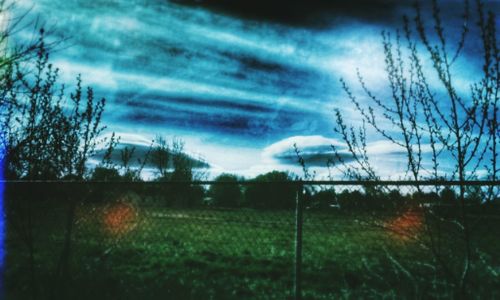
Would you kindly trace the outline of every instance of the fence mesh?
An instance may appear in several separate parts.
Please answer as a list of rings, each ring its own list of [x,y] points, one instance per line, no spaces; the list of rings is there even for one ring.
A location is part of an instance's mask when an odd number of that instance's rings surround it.
[[[493,298],[500,296],[500,211],[497,183],[468,183],[462,200],[458,185],[377,184],[274,183],[261,184],[249,183],[218,184],[212,183],[7,183],[5,205],[7,225],[4,285],[7,299],[226,299],[278,299],[295,298],[318,299],[379,297],[410,298],[470,297]]]

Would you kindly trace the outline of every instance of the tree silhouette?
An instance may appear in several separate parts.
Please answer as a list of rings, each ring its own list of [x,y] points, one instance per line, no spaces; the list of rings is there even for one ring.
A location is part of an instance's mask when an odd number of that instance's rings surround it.
[[[49,53],[44,44],[44,31],[40,32],[39,43],[33,72],[23,72],[23,65],[17,61],[6,70],[5,79],[6,84],[3,93],[3,116],[1,133],[5,149],[6,175],[7,179],[83,179],[86,174],[86,164],[88,160],[95,152],[96,146],[102,141],[99,137],[105,127],[100,124],[105,104],[105,99],[95,100],[92,88],[88,88],[84,91],[80,77],[77,78],[75,91],[68,96],[65,92],[64,85],[57,84],[59,70],[49,63]]]
[[[287,172],[274,171],[260,175],[253,179],[256,184],[248,185],[245,194],[245,200],[249,206],[256,208],[281,209],[287,209],[294,208],[297,190],[298,187],[288,183],[293,181],[293,178]]]
[[[370,104],[366,105],[354,94],[345,80],[341,80],[346,95],[363,120],[363,125],[358,129],[346,123],[340,110],[336,110],[336,131],[346,143],[355,163],[336,165],[347,177],[378,179],[376,171],[369,162],[367,151],[367,125],[381,136],[405,151],[407,160],[407,172],[417,183],[416,188],[420,193],[421,189],[417,182],[423,179],[455,179],[461,182],[477,178],[480,169],[485,170],[489,179],[498,180],[498,152],[500,133],[498,126],[499,112],[498,113],[500,54],[497,38],[495,13],[486,9],[482,1],[476,0],[473,14],[468,0],[463,1],[463,27],[456,42],[450,38],[437,0],[431,0],[430,19],[424,17],[425,11],[417,0],[414,20],[405,17],[403,30],[394,36],[387,32],[382,33],[382,38],[389,97],[379,96],[371,90],[359,70],[358,82]],[[478,37],[481,46],[482,72],[477,81],[470,83],[470,92],[467,96],[459,91],[459,85],[454,69],[467,41]],[[464,297],[473,258],[470,228],[466,214],[466,188],[460,184],[457,197],[460,204],[460,214],[456,221],[461,226],[465,257],[461,271],[453,276]],[[450,160],[454,165],[448,173],[442,172],[442,166]],[[486,200],[495,198],[499,188],[492,188]],[[427,145],[430,149],[430,159],[424,155],[424,149]],[[471,23],[476,24],[474,35],[469,35]],[[450,192],[445,190],[442,199],[450,199]],[[426,59],[432,63],[431,70],[425,67]],[[431,82],[430,71],[434,73],[436,80]],[[438,253],[434,252],[438,261],[442,262]],[[440,267],[450,270],[443,262]],[[433,235],[429,246],[434,246]],[[391,126],[384,125],[383,121]]]
[[[210,187],[209,194],[212,198],[213,203],[217,206],[228,207],[238,207],[242,204],[243,196],[241,186],[237,184],[240,179],[236,175],[228,174],[221,174],[215,178],[215,181],[223,184],[215,184]]]

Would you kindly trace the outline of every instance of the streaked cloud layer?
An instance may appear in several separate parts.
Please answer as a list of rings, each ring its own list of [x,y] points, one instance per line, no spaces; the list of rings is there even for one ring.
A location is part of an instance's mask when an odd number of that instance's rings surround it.
[[[385,28],[391,28],[410,7],[411,2],[383,0],[371,1],[361,0],[352,5],[336,1],[246,1],[201,1],[179,0],[131,1],[24,0],[19,2],[20,9],[30,8],[51,28],[54,37],[68,38],[63,47],[53,55],[54,64],[61,68],[64,81],[70,82],[80,72],[85,83],[93,86],[98,94],[107,97],[109,105],[105,119],[110,129],[124,135],[137,135],[149,140],[158,134],[181,137],[185,140],[188,151],[199,153],[218,171],[232,171],[250,175],[252,171],[284,167],[290,163],[285,150],[276,164],[265,163],[269,150],[286,143],[290,137],[310,136],[309,141],[323,139],[312,158],[318,166],[323,155],[328,155],[327,142],[334,142],[332,109],[337,106],[349,113],[338,79],[342,77],[355,82],[356,67],[362,70],[369,84],[380,90],[384,71],[380,32]],[[20,33],[19,38],[28,37],[30,33]],[[452,7],[453,1],[445,1],[444,5]]]

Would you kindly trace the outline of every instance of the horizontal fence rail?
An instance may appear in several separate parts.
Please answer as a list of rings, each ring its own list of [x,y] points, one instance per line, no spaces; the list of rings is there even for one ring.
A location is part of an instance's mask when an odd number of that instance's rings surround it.
[[[162,181],[76,181],[54,180],[0,180],[0,184],[37,184],[92,185],[98,185],[102,184],[113,185],[120,185],[124,184],[137,185],[251,185],[266,184],[270,185],[275,184],[298,185],[320,185],[343,186],[347,185],[360,186],[374,186],[378,185],[383,186],[467,186],[500,186],[500,181],[496,180],[475,180],[467,181],[445,180],[424,180],[420,181],[410,180],[381,180],[377,181],[371,180],[362,181],[356,180],[324,180],[309,181],[305,180],[287,181],[240,181],[236,182],[214,181]]]

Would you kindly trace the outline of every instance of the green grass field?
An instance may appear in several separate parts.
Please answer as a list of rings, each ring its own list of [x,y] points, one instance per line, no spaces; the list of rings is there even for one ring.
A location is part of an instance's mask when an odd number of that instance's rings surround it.
[[[293,298],[294,254],[294,233],[295,219],[293,211],[277,211],[194,209],[187,210],[148,206],[137,206],[122,203],[105,205],[81,205],[76,208],[68,276],[56,276],[64,242],[66,210],[60,208],[46,209],[33,209],[30,221],[33,229],[34,277],[31,276],[29,249],[26,242],[26,219],[10,220],[8,226],[6,268],[4,276],[7,299],[55,298],[64,299],[282,299]],[[430,250],[425,245],[429,242],[425,214],[405,212],[386,214],[335,211],[323,212],[306,210],[304,214],[303,239],[303,278],[302,283],[304,299],[415,298],[452,298],[457,288],[435,260]],[[499,231],[500,219],[491,216],[480,220],[474,228],[474,247],[476,256],[471,271],[470,281],[471,297],[492,299],[500,296],[500,244]],[[455,225],[443,223],[440,246],[447,262],[455,272],[460,272],[463,245]]]

